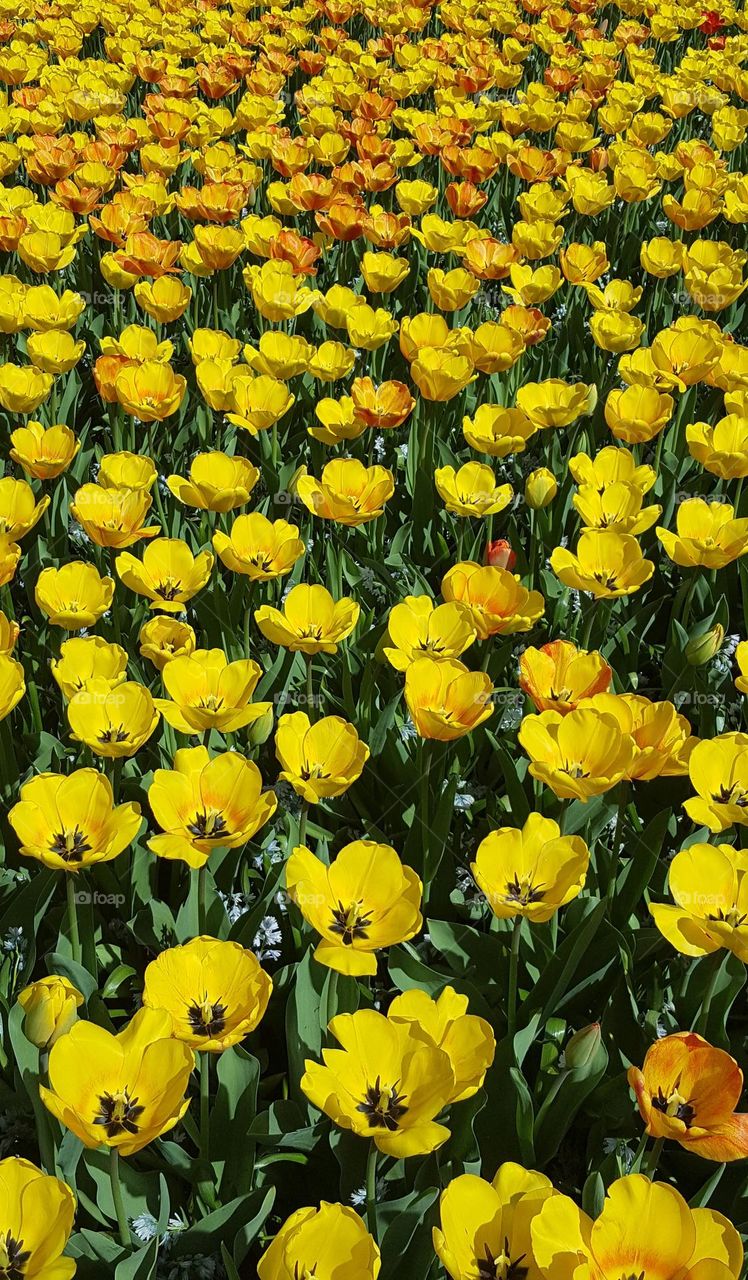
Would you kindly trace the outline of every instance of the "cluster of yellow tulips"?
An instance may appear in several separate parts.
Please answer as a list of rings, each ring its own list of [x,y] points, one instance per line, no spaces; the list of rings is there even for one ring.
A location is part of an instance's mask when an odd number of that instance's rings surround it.
[[[27,1280],[378,1280],[413,1274],[463,1280],[741,1280],[748,1138],[740,1000],[748,957],[748,300],[748,13],[729,0],[612,0],[102,0],[20,0],[0,6],[0,1009],[0,1279]]]

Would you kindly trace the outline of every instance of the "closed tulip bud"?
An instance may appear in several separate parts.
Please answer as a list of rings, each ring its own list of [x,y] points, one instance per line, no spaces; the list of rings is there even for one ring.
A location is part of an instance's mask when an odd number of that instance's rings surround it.
[[[537,468],[527,478],[525,486],[525,502],[534,510],[544,508],[552,502],[558,491],[558,484],[552,473],[546,468]]]
[[[487,543],[484,554],[484,564],[512,571],[516,562],[516,555],[507,539],[495,539]]]
[[[57,976],[50,976],[34,982],[21,992],[18,999],[25,1015],[23,1027],[26,1038],[40,1050],[47,1050],[63,1035],[69,1031],[77,1017],[77,1009],[83,1004],[83,996],[67,979]]]
[[[260,746],[266,742],[273,731],[274,723],[273,711],[269,709],[249,726],[248,733],[248,738],[252,747]]]
[[[593,1023],[575,1033],[569,1041],[564,1050],[564,1064],[566,1069],[580,1071],[591,1067],[594,1063],[602,1042],[601,1027],[599,1023]]]
[[[690,636],[685,648],[685,654],[688,664],[696,667],[704,665],[713,659],[722,647],[725,633],[724,628],[721,624],[717,623],[708,630],[702,634]]]

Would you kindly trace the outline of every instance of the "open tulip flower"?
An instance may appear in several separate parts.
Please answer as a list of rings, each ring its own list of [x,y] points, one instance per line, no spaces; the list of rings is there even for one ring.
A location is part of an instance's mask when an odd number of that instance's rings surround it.
[[[259,512],[237,516],[228,534],[218,530],[213,537],[213,546],[219,558],[226,567],[234,572],[247,576],[252,581],[269,581],[289,573],[298,559],[305,552],[305,543],[300,539],[298,528],[284,520],[271,521]]]
[[[501,1165],[491,1183],[472,1174],[462,1174],[451,1181],[440,1196],[440,1226],[432,1228],[434,1248],[442,1265],[453,1280],[461,1280],[467,1275],[513,1274],[521,1267],[531,1274],[538,1274],[532,1251],[531,1227],[545,1201],[556,1194],[547,1176],[508,1162]]]
[[[40,1086],[40,1097],[53,1116],[87,1148],[115,1147],[122,1156],[131,1156],[175,1126],[189,1106],[186,1090],[195,1059],[188,1045],[173,1037],[172,1016],[161,1007],[141,1009],[121,1032],[114,1034],[90,1022],[80,1020],[53,1045],[49,1060],[49,1087]]]
[[[166,1011],[173,1021],[172,1036],[195,1051],[220,1053],[241,1041],[255,1029],[265,1014],[273,983],[260,965],[255,955],[238,944],[199,936],[183,946],[163,951],[146,969],[143,999],[145,1007],[157,1014]]]
[[[151,608],[176,613],[183,611],[185,605],[208,581],[215,560],[212,552],[204,551],[194,556],[187,543],[180,539],[158,538],[146,546],[142,561],[125,551],[116,558],[115,570],[125,586],[148,599]]]
[[[489,717],[494,712],[491,697],[493,688],[490,678],[481,672],[473,672],[461,663],[452,659],[442,660],[429,656],[419,657],[407,667],[405,675],[405,700],[412,720],[419,734],[423,738],[450,741],[469,733]]]
[[[614,717],[600,710],[578,708],[564,715],[554,710],[524,717],[519,732],[519,741],[529,756],[531,775],[549,786],[559,798],[586,801],[609,790],[628,775],[635,756],[636,749],[631,737],[623,731]]]
[[[294,1212],[281,1226],[269,1247],[259,1260],[257,1270],[259,1280],[295,1280],[304,1274],[365,1280],[377,1280],[380,1270],[380,1251],[358,1214],[350,1206],[322,1201],[319,1208],[302,1208]]]
[[[563,584],[588,593],[599,599],[613,599],[636,592],[653,576],[654,564],[645,557],[638,542],[632,534],[619,532],[616,528],[587,529],[580,536],[575,554],[562,546],[554,549],[550,558],[551,568]]]
[[[449,1055],[421,1032],[416,1022],[396,1022],[373,1010],[364,1009],[352,1014],[340,1014],[331,1021],[329,1030],[341,1047],[322,1050],[323,1063],[307,1060],[301,1088],[311,1103],[327,1114],[338,1127],[372,1141],[381,1153],[399,1158],[425,1154],[445,1143],[450,1131],[434,1119],[446,1106],[454,1089],[455,1075]]]
[[[385,504],[394,494],[394,477],[390,471],[380,466],[366,467],[356,459],[341,459],[325,464],[320,481],[307,474],[300,475],[296,483],[298,496],[304,504],[315,516],[344,525],[357,526],[382,516]]]
[[[222,649],[196,649],[192,654],[176,658],[164,667],[162,677],[169,699],[155,699],[155,706],[169,724],[183,733],[194,735],[214,728],[221,732],[233,732],[251,723],[271,710],[271,703],[251,703],[252,696],[262,671],[254,661],[245,658],[230,663]]]
[[[626,775],[631,781],[663,776],[682,776],[688,772],[689,757],[697,743],[687,719],[677,713],[675,706],[671,702],[652,703],[644,697],[631,694],[600,693],[584,699],[578,704],[581,709],[592,709],[611,716],[617,721],[622,732],[632,739],[636,750]]]
[[[111,784],[105,775],[85,767],[67,775],[49,773],[41,774],[25,783],[21,790],[20,799],[9,812],[8,819],[19,840],[21,854],[38,860],[51,869],[75,873],[88,866],[115,858],[132,843],[141,828],[142,822],[140,807],[132,801],[115,806]]]
[[[71,698],[66,710],[72,735],[97,755],[111,759],[125,758],[134,755],[152,735],[159,721],[159,710],[147,688],[135,682],[127,681],[114,687],[105,679],[99,677],[89,680],[85,687]]]
[[[678,508],[676,519],[676,533],[660,527],[655,530],[666,553],[679,566],[689,568],[699,566],[712,570],[721,569],[748,551],[748,519],[735,519],[733,507],[728,503],[707,501],[699,498],[685,500]]]
[[[555,428],[568,427],[581,416],[591,413],[597,401],[596,388],[582,384],[569,384],[559,379],[550,379],[537,383],[526,383],[517,394],[516,405],[537,428]]]
[[[243,457],[232,457],[220,452],[198,454],[192,461],[187,478],[176,475],[168,476],[167,483],[170,491],[181,503],[202,510],[217,512],[225,512],[246,504],[259,478],[259,470]]]
[[[628,1078],[648,1134],[678,1142],[685,1149],[706,1159],[727,1162],[748,1157],[748,1115],[734,1111],[742,1094],[743,1074],[730,1054],[712,1046],[700,1036],[691,1031],[665,1036],[648,1049],[641,1070],[633,1066],[628,1069]]]
[[[592,529],[614,529],[621,533],[639,536],[653,526],[661,514],[662,507],[654,504],[644,508],[642,491],[636,485],[619,482],[608,486],[601,492],[592,485],[581,485],[573,500],[575,508],[581,517],[584,527]]]
[[[571,1254],[576,1267],[584,1268],[583,1274],[607,1276],[642,1275],[670,1280],[699,1280],[700,1276],[739,1277],[744,1253],[739,1236],[729,1222],[709,1208],[691,1209],[676,1189],[661,1182],[654,1182],[640,1174],[632,1174],[614,1181],[608,1188],[601,1214],[593,1221],[568,1197],[554,1194],[546,1199],[531,1226],[532,1255],[541,1275],[551,1277]]]
[[[93,565],[83,562],[70,561],[59,568],[50,567],[43,569],[38,578],[35,589],[36,602],[52,624],[70,631],[79,631],[93,626],[110,607],[114,593],[114,582],[111,577],[101,577]]]
[[[638,465],[631,450],[607,445],[592,457],[585,453],[577,454],[569,460],[569,470],[578,486],[589,486],[601,493],[612,486],[618,484],[632,485],[639,489],[644,496],[655,484],[657,477],[653,468],[647,465]]]
[[[511,485],[497,485],[491,467],[475,462],[466,464],[457,471],[452,467],[439,468],[435,473],[435,485],[448,511],[453,514],[465,517],[471,516],[486,517],[502,511],[512,501],[513,493]]]
[[[422,925],[420,910],[422,886],[419,878],[409,867],[404,867],[394,849],[369,841],[356,841],[342,848],[328,868],[306,847],[296,847],[286,865],[286,885],[290,896],[306,919],[322,937],[313,954],[319,962],[341,973],[360,975],[377,973],[376,950],[407,941],[418,933]]]
[[[707,826],[711,832],[719,833],[736,824],[748,825],[748,735],[740,733],[718,735],[713,739],[697,744],[691,753],[688,763],[689,778],[696,795],[685,802],[686,812],[693,822]]]
[[[611,668],[600,653],[581,650],[568,641],[560,640],[543,645],[539,648],[529,647],[521,654],[519,662],[519,686],[531,700],[538,711],[556,711],[563,714],[575,709],[582,700],[608,691],[612,677]]]
[[[362,742],[354,726],[337,716],[324,717],[312,723],[305,712],[298,712],[280,716],[275,736],[276,755],[281,766],[280,779],[289,783],[305,802],[312,804],[345,793],[360,776],[370,754],[368,746]]]
[[[468,1012],[468,998],[460,995],[450,986],[446,986],[436,1000],[420,989],[412,989],[395,998],[388,1009],[388,1018],[397,1023],[417,1027],[441,1049],[446,1052],[452,1065],[454,1082],[448,1101],[455,1102],[474,1096],[482,1085],[494,1058],[495,1040],[492,1028],[486,1020]]]
[[[383,647],[383,652],[393,667],[402,672],[420,656],[449,659],[458,658],[474,643],[477,633],[471,608],[457,600],[436,606],[429,596],[408,596],[389,612],[387,634],[388,647]]]
[[[320,585],[311,586],[300,583],[291,589],[284,601],[282,611],[265,605],[255,612],[255,620],[260,631],[270,642],[310,656],[319,653],[335,653],[340,642],[352,633],[358,620],[361,608],[356,601],[346,598],[336,601],[326,588]]]
[[[729,845],[693,844],[677,853],[670,866],[669,886],[676,905],[653,903],[650,909],[658,929],[676,949],[686,956],[701,956],[726,948],[744,962],[748,962],[748,859],[745,854]]]
[[[589,849],[579,836],[562,836],[558,823],[534,813],[530,815],[522,829],[506,827],[490,832],[479,844],[471,870],[493,913],[498,919],[512,919],[520,915],[534,922],[548,921],[557,910],[578,895],[584,886],[589,863]]]
[[[0,1162],[0,1260],[8,1276],[26,1276],[43,1280],[71,1280],[77,1270],[74,1258],[62,1256],[72,1232],[77,1203],[71,1189],[58,1178],[47,1175],[26,1159],[11,1156]]]
[[[442,593],[446,601],[462,603],[469,609],[479,638],[486,639],[494,635],[505,635],[530,630],[544,613],[545,603],[540,592],[526,590],[517,577],[507,570],[468,561],[455,564],[442,579]]]
[[[120,645],[110,643],[98,636],[74,637],[63,642],[60,647],[60,657],[50,663],[52,674],[63,695],[69,699],[85,688],[92,679],[104,679],[112,689],[127,679],[126,669],[128,658],[126,650]]]
[[[142,490],[105,488],[98,484],[86,484],[78,490],[70,507],[71,513],[91,540],[98,546],[110,548],[121,548],[129,546],[142,539],[156,537],[160,530],[160,525],[146,526],[145,522],[151,507],[151,497]]]
[[[214,849],[243,847],[274,814],[277,802],[272,791],[262,791],[262,778],[256,765],[234,751],[211,757],[205,745],[176,751],[172,770],[156,769],[148,794],[149,804],[162,833],[149,838],[148,847],[159,857],[181,860],[194,869],[204,866]]]
[[[188,656],[193,653],[197,645],[195,633],[192,627],[188,624],[166,615],[155,615],[147,620],[140,629],[139,638],[139,651],[141,656],[148,659],[160,672],[168,661],[180,656]]]

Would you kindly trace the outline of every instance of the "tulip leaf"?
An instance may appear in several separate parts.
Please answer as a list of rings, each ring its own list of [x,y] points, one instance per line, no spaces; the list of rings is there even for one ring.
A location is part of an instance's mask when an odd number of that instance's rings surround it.
[[[437,1222],[436,1206],[440,1191],[433,1187],[388,1203],[382,1217],[386,1225],[382,1242],[383,1263],[380,1273],[380,1280],[395,1280],[405,1274],[410,1274],[425,1277],[434,1261],[432,1239],[432,1226]]]
[[[170,1242],[170,1257],[184,1258],[194,1254],[212,1254],[217,1252],[221,1243],[231,1245],[233,1257],[237,1237],[241,1234],[240,1252],[247,1248],[262,1227],[272,1207],[275,1194],[274,1188],[260,1188],[247,1195],[237,1197],[184,1230],[175,1233]]]
[[[252,1186],[254,1152],[247,1142],[236,1142],[236,1133],[248,1134],[256,1112],[258,1086],[261,1074],[260,1063],[238,1045],[224,1051],[218,1058],[216,1071],[218,1083],[217,1096],[211,1113],[211,1122],[214,1138],[212,1155],[223,1161],[223,1173],[221,1179],[221,1193],[228,1196],[246,1193]]]
[[[158,1238],[156,1237],[143,1249],[133,1253],[131,1257],[118,1262],[114,1275],[114,1280],[152,1280],[155,1275],[158,1256]]]

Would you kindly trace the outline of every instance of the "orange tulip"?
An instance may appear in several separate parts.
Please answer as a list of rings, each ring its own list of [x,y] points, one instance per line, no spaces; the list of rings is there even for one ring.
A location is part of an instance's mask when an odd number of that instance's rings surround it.
[[[737,1064],[729,1054],[708,1044],[702,1037],[692,1032],[682,1032],[664,1037],[648,1049],[642,1069],[633,1066],[628,1069],[628,1080],[636,1095],[639,1111],[646,1125],[646,1132],[656,1138],[669,1138],[706,1159],[724,1162],[748,1157],[748,1113],[736,1113],[735,1108],[742,1094],[743,1075]]]

